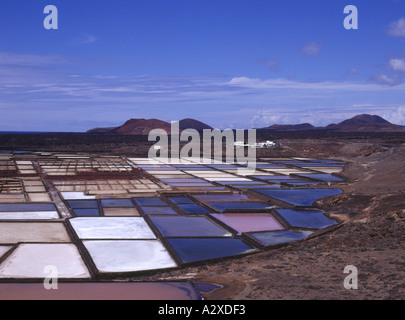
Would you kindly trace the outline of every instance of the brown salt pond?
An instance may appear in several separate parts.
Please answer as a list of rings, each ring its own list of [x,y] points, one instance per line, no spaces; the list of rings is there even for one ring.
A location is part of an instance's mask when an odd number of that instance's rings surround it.
[[[189,282],[123,282],[95,283],[87,282],[85,283],[58,283],[58,289],[54,290],[46,290],[43,283],[0,283],[0,300],[203,300],[200,294],[195,288],[193,284]]]

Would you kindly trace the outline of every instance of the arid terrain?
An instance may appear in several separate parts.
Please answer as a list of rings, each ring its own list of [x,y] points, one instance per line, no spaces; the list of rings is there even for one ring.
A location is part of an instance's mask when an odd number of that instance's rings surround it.
[[[343,186],[344,194],[331,198],[322,200],[317,204],[324,209],[333,217],[343,222],[341,226],[333,231],[312,239],[291,244],[285,247],[246,257],[200,267],[189,268],[150,278],[155,279],[187,279],[197,282],[209,282],[218,284],[224,287],[204,296],[208,299],[255,299],[259,300],[276,299],[405,299],[405,144],[394,144],[366,142],[336,142],[317,140],[292,140],[281,142],[285,150],[279,150],[282,154],[291,153],[305,157],[343,159],[347,164],[341,175],[347,180],[347,185]],[[346,265],[355,265],[358,270],[358,290],[346,290],[342,284],[346,276],[343,272]],[[276,150],[267,150],[263,152],[275,157]]]

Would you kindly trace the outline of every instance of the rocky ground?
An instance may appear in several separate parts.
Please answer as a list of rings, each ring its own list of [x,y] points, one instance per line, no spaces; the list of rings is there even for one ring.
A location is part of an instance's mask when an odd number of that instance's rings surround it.
[[[257,300],[278,299],[405,299],[405,144],[388,145],[379,143],[355,142],[305,141],[283,141],[283,151],[268,150],[263,156],[297,155],[301,157],[332,158],[344,160],[348,163],[341,175],[347,180],[347,184],[342,186],[344,193],[336,197],[320,200],[318,205],[329,213],[332,217],[341,221],[342,225],[332,231],[318,237],[262,253],[205,266],[188,268],[150,277],[148,279],[187,279],[197,282],[207,282],[219,284],[222,288],[205,295],[205,299],[238,300],[253,299]],[[344,288],[344,267],[352,264],[358,268],[358,290],[348,290]]]

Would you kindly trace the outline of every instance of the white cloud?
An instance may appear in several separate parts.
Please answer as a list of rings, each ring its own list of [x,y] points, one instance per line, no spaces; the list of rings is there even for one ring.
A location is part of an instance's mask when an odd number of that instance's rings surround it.
[[[379,84],[379,85],[367,83],[361,83],[337,81],[320,81],[316,82],[314,81],[310,82],[281,79],[273,79],[263,80],[255,78],[243,77],[236,77],[229,81],[228,85],[238,87],[249,89],[294,89],[317,90],[333,90],[356,91],[370,91],[384,89],[380,85],[387,85],[394,86],[400,84],[400,79],[395,77],[390,78],[385,75],[377,75],[379,76],[374,76],[370,79]]]
[[[399,106],[396,110],[388,111],[383,114],[382,115],[383,118],[390,122],[394,124],[403,125],[405,125],[405,106]]]
[[[322,46],[322,42],[318,43],[313,42],[311,43],[310,43],[301,48],[302,55],[309,56],[317,55],[320,51]]]
[[[98,38],[93,35],[89,34],[81,33],[80,36],[73,40],[72,44],[75,45],[79,45],[90,44],[96,42]]]
[[[401,59],[391,59],[389,62],[390,67],[395,71],[398,71],[405,72],[405,61]]]
[[[369,80],[377,83],[384,86],[389,86],[393,87],[398,85],[402,82],[398,75],[388,76],[384,74],[381,74],[377,75],[371,76]]]
[[[405,37],[405,18],[400,18],[399,20],[395,21],[392,22],[389,27],[387,32],[388,32],[389,35],[395,37]]]

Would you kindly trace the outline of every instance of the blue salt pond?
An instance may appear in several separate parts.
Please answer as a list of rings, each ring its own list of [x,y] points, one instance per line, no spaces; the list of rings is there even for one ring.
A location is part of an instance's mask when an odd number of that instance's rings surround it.
[[[306,210],[284,209],[277,209],[276,211],[293,227],[311,228],[318,229],[324,228],[336,224],[336,222],[330,219],[323,214],[325,212],[318,210]]]
[[[75,215],[79,217],[91,217],[100,216],[99,210],[97,209],[73,209]]]
[[[97,200],[76,200],[72,201],[67,201],[67,205],[68,204],[70,208],[75,209],[96,209],[98,208],[98,204]]]
[[[249,253],[257,250],[239,239],[229,238],[204,238],[196,239],[174,238],[170,238],[168,241],[182,261],[185,263],[207,260],[220,258]]]
[[[277,190],[269,189],[254,189],[254,191],[260,193],[269,197],[274,198],[293,205],[298,206],[308,207],[313,205],[313,203],[322,198],[331,196],[335,196],[343,192],[339,189],[281,189]]]
[[[313,233],[309,231],[287,231],[258,232],[249,233],[247,234],[256,240],[263,245],[266,246],[276,245],[296,241],[303,240]]]
[[[221,164],[217,165],[210,165],[210,167],[218,170],[227,170],[236,169],[240,168],[238,166],[230,165],[224,165]]]
[[[177,215],[178,213],[171,208],[167,206],[168,207],[161,206],[158,206],[154,207],[141,207],[142,211],[147,215]]]
[[[194,204],[194,201],[191,199],[187,197],[173,197],[169,198],[170,201],[177,204]]]
[[[242,194],[232,194],[230,195],[195,195],[194,197],[202,201],[207,202],[215,202],[234,201],[248,201],[251,199],[247,196]]]
[[[188,214],[202,214],[211,213],[207,209],[195,203],[191,204],[178,204],[178,206]]]
[[[230,237],[232,233],[230,233],[205,217],[187,217],[177,216],[171,217],[151,216],[150,218],[154,225],[156,226],[163,236],[168,237]]]
[[[230,186],[237,185],[246,185],[244,186],[252,185],[256,185],[254,186],[260,185],[260,182],[256,181],[243,181],[236,180],[232,181],[214,181],[218,184]],[[264,182],[262,185],[266,185]]]
[[[289,176],[283,175],[272,176],[266,175],[256,175],[252,177],[254,178],[264,180],[293,180],[297,178]]]
[[[290,187],[298,187],[303,186],[316,185],[320,183],[320,182],[311,181],[301,182],[294,181],[290,181],[288,182],[284,182],[283,185]]]
[[[341,164],[325,163],[317,163],[311,162],[313,163],[304,163],[298,166],[305,167],[342,167],[345,165]]]
[[[159,198],[154,197],[156,198],[150,197],[152,198],[134,198],[134,201],[140,206],[167,206],[167,205],[164,201]]]
[[[130,199],[108,199],[104,200],[101,200],[101,204],[103,208],[127,208],[134,207],[134,205]]]
[[[334,176],[330,174],[298,174],[299,176],[312,179],[328,182],[340,182],[344,181],[344,180],[338,177]]]
[[[250,210],[248,209],[254,210],[267,209],[271,205],[265,204],[267,203],[255,202],[237,202],[217,203],[209,202],[208,205],[212,207],[221,212],[223,212],[231,210]]]
[[[336,160],[326,159],[324,160],[308,160],[309,162],[320,163],[330,163],[343,164],[343,162],[339,160]]]

